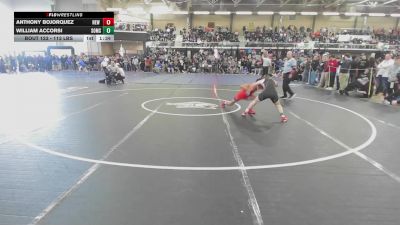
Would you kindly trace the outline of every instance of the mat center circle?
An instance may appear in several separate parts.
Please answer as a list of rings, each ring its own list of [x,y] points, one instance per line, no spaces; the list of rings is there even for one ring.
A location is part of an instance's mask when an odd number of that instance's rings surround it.
[[[234,107],[231,108],[227,111],[221,111],[220,105],[221,101],[227,101],[225,100],[216,98],[196,97],[169,97],[167,98],[159,98],[146,101],[142,103],[141,107],[146,110],[154,113],[173,116],[216,116],[220,115],[233,113],[238,111],[242,108],[239,104],[235,103]]]

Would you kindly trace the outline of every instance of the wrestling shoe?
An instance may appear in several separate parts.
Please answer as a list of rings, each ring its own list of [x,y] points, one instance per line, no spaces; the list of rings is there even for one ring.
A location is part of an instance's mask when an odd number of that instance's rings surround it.
[[[281,115],[281,123],[286,123],[288,121],[288,117],[284,115]]]
[[[245,117],[249,115],[249,116],[253,116],[254,114],[249,113],[252,111],[250,110],[246,110],[240,115],[244,117]]]
[[[251,108],[248,112],[249,115],[255,115],[257,113],[252,109]]]
[[[220,106],[222,107],[220,108],[225,108],[226,106],[226,102],[224,100],[222,101]]]

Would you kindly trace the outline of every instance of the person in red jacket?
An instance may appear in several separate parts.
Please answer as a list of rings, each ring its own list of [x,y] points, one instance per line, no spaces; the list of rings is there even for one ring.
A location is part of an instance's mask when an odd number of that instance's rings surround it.
[[[332,55],[329,60],[328,62],[329,70],[329,87],[332,88],[333,88],[335,80],[336,75],[336,71],[339,65],[339,63],[336,58]]]

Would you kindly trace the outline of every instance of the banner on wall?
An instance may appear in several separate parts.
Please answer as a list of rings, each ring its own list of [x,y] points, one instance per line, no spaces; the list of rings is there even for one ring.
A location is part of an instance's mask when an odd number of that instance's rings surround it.
[[[311,50],[309,49],[314,49],[315,43],[314,41],[310,41],[306,43],[302,42],[297,44],[297,48],[300,49],[306,49]]]
[[[350,35],[346,34],[348,35],[338,35],[338,41],[341,42],[349,42],[354,39],[360,39],[364,41],[369,41],[373,38],[369,35]]]
[[[254,32],[255,30],[254,22],[250,22],[249,25],[249,31],[250,31]]]

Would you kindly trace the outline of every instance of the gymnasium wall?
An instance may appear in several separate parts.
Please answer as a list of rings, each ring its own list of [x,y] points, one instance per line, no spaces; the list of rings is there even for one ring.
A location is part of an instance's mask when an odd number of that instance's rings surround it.
[[[160,28],[164,29],[166,24],[171,23],[172,23],[179,29],[183,29],[181,28],[187,27],[188,15],[154,15],[153,18],[153,24],[154,28]]]
[[[329,29],[335,29],[337,30],[341,28],[353,28],[354,26],[355,17],[351,17],[331,16],[326,16],[320,15],[316,17],[315,28],[318,29],[322,27],[326,27]],[[359,17],[358,20],[362,20],[362,17]]]
[[[101,55],[110,56],[112,56],[114,54],[113,43],[109,43],[106,42],[102,43],[101,44]]]
[[[254,28],[258,26],[262,27],[262,26],[266,25],[267,27],[270,26],[272,18],[272,16],[268,15],[233,15],[233,31],[238,31],[238,32],[242,31],[243,26],[250,27],[250,23],[254,25]]]
[[[396,25],[396,19],[391,17],[367,17],[367,25],[371,27],[387,28],[394,28]],[[358,26],[361,27],[363,26],[363,19],[359,19],[360,22]]]
[[[143,53],[143,42],[139,41],[129,41],[125,42],[123,41],[121,42],[114,42],[113,44],[113,48],[114,52],[119,52],[121,45],[121,43],[126,52],[126,54],[138,54]]]
[[[311,28],[312,26],[313,17],[311,16],[307,16],[297,15],[293,17],[287,16],[283,16],[282,19],[282,23],[284,26],[293,25],[297,27],[299,27],[303,26],[307,28]],[[275,18],[274,22],[274,26],[279,26],[280,24],[280,15],[276,15]]]
[[[215,22],[215,25],[218,26],[228,27],[229,29],[230,23],[230,15],[193,15],[193,26],[207,26],[208,22]]]
[[[109,43],[101,43],[101,50],[100,54],[110,56],[115,54],[113,53],[118,53],[122,43],[122,45],[126,52],[126,54],[130,55],[139,54],[143,54],[144,49],[143,48],[143,42],[137,41],[117,41],[119,42]]]

